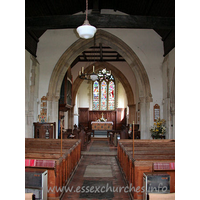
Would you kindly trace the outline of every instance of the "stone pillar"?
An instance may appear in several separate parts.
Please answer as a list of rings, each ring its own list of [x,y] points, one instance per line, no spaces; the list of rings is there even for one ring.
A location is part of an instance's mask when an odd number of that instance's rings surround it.
[[[141,139],[149,139],[151,138],[150,127],[150,103],[152,100],[152,98],[146,97],[148,98],[142,97],[140,97],[140,129]]]
[[[170,103],[171,99],[170,98],[166,98],[164,101],[163,107],[163,111],[164,117],[163,117],[166,121],[166,139],[175,139],[175,108],[174,104]]]
[[[171,139],[172,131],[171,127],[171,123],[170,108],[170,98],[166,98],[164,101],[165,107],[164,106],[165,110],[164,108],[166,123],[166,134],[165,138],[167,139]]]
[[[170,139],[175,139],[175,103],[171,103],[170,113],[171,119],[171,130]]]
[[[136,122],[136,105],[135,104],[133,105],[128,105],[129,109],[129,116],[128,123],[131,124],[134,122],[132,121]]]
[[[172,125],[171,123],[172,127],[172,132],[170,140],[171,139],[175,139],[175,110],[172,110],[171,113],[171,119],[172,117],[171,121]]]
[[[56,140],[58,137],[58,111],[59,101],[58,103],[59,97],[53,97],[47,96],[47,110],[48,122],[56,122]]]
[[[69,112],[67,111],[65,112],[64,113],[64,129],[68,129],[69,125],[69,119],[68,121]]]
[[[27,61],[29,64],[28,66],[26,63],[25,70],[25,114],[25,136],[26,138],[30,138],[34,137],[33,125],[34,124],[32,123],[37,121],[38,111],[38,100],[37,102],[38,96],[38,92],[39,72],[39,64],[36,59],[35,57],[31,56],[25,59],[30,59]]]

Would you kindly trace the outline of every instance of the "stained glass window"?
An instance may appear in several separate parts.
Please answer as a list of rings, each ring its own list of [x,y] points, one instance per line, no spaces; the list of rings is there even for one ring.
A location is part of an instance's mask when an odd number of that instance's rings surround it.
[[[101,110],[107,110],[107,85],[106,81],[102,81],[101,84]]]
[[[92,105],[93,110],[114,110],[115,108],[115,85],[114,78],[112,75],[109,80],[110,81],[104,81],[106,80],[101,81],[97,81],[93,82],[93,107]]]
[[[108,99],[109,97],[108,102],[108,110],[114,110],[115,106],[115,85],[113,81],[110,81],[109,84],[109,89],[108,87],[109,93]]]
[[[99,82],[97,81],[96,80],[93,84],[93,110],[99,110]]]

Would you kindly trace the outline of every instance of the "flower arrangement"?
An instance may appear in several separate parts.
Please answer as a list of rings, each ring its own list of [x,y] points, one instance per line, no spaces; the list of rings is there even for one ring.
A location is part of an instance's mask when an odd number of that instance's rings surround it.
[[[165,136],[166,129],[165,124],[166,121],[163,119],[161,121],[159,117],[154,124],[154,125],[150,130],[152,134],[151,133],[152,138],[153,138],[157,139],[163,137],[161,136]]]

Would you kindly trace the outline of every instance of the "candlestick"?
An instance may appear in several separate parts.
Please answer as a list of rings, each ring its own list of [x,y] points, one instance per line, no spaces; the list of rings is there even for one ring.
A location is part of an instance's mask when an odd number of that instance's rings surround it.
[[[84,67],[82,67],[82,74],[84,74]]]
[[[133,130],[132,128],[133,132],[133,159],[134,157],[134,120],[133,123]]]
[[[61,158],[62,156],[62,119],[60,124],[61,130]]]
[[[93,64],[93,72],[95,72],[95,66]]]

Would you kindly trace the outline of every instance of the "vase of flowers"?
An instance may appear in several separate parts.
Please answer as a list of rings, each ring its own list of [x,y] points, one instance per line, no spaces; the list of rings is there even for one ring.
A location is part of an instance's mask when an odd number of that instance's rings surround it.
[[[163,119],[162,120],[159,118],[158,118],[151,129],[150,128],[151,135],[153,139],[160,139],[165,138],[166,127],[165,126],[166,121]]]

